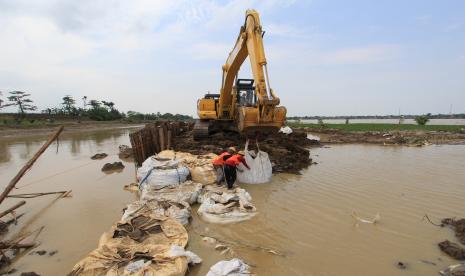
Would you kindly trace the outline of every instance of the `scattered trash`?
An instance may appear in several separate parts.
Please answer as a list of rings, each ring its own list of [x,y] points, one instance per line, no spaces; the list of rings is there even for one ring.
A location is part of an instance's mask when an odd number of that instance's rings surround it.
[[[251,196],[244,189],[236,188],[233,190],[226,189],[228,188],[211,185],[204,188],[204,193],[198,197],[198,202],[201,204],[197,212],[200,218],[207,222],[223,224],[243,221],[251,218],[256,215],[256,209],[251,202]]]
[[[288,126],[284,126],[286,127],[280,127],[282,128],[278,131],[281,133],[288,134],[290,134],[294,131]]]
[[[206,275],[207,276],[242,276],[249,275],[251,274],[249,270],[250,269],[249,265],[248,265],[241,260],[236,258],[229,260],[223,260],[218,262],[210,268],[210,269]]]
[[[370,220],[359,217],[355,211],[352,212],[352,217],[358,221],[364,223],[372,224],[376,224],[381,218],[378,212],[374,218]]]
[[[459,264],[451,265],[445,269],[440,271],[439,274],[443,276],[461,276],[465,275],[465,263],[461,263]]]
[[[139,190],[139,184],[137,183],[129,183],[131,184],[124,185],[124,189],[131,192],[138,192]]]
[[[436,266],[437,264],[431,261],[427,260],[420,260],[421,263],[422,261],[422,263],[431,265]]]
[[[101,170],[104,172],[108,172],[119,171],[123,170],[125,166],[124,166],[122,162],[115,162],[113,163],[107,163],[103,166]]]
[[[183,247],[175,245],[172,245],[170,249],[169,256],[172,257],[176,257],[183,256],[187,258],[187,262],[190,264],[197,264],[202,262],[202,260],[199,256],[194,253],[190,251],[186,251]]]
[[[105,153],[98,153],[94,155],[90,158],[93,160],[98,160],[106,158],[108,155]]]
[[[215,244],[216,243],[216,239],[209,237],[203,237],[203,238],[202,240],[207,243],[211,244]]]
[[[406,269],[407,268],[407,264],[403,262],[399,261],[397,264],[397,267],[400,269]]]
[[[253,156],[248,149],[249,141],[247,140],[245,147],[245,155],[244,157],[250,169],[248,169],[241,163],[238,167],[237,180],[242,183],[251,184],[259,184],[266,183],[271,181],[272,173],[272,165],[268,155],[266,152],[260,150],[258,143],[257,144],[258,153]]]
[[[120,159],[126,159],[133,158],[134,154],[132,148],[126,145],[120,145],[119,148],[119,153],[118,155]]]
[[[45,250],[37,250],[39,251],[34,251],[29,254],[32,255],[37,255],[42,256],[46,254],[48,252]]]

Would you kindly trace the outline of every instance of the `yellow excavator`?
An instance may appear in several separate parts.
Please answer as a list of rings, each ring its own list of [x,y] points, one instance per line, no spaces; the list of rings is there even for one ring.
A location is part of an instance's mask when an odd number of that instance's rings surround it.
[[[247,10],[244,24],[241,28],[234,47],[222,68],[222,82],[220,94],[207,94],[197,102],[197,111],[199,118],[194,125],[194,139],[206,138],[213,133],[220,131],[235,131],[247,136],[259,133],[279,130],[284,124],[286,116],[286,107],[279,106],[280,100],[270,87],[263,42],[264,32],[261,25],[258,12],[254,10]],[[253,79],[238,79],[238,73],[241,66],[247,57],[249,57]]]

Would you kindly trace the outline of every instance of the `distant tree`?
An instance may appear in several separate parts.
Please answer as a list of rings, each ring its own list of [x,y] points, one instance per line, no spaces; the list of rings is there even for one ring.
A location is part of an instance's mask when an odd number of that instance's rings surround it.
[[[87,104],[87,96],[83,96],[82,101],[83,99],[83,109],[85,109]]]
[[[103,105],[108,107],[110,110],[114,110],[114,106],[115,104],[113,102],[101,101]]]
[[[0,109],[3,108],[3,103],[4,101],[1,97],[0,99]],[[3,94],[0,90],[0,96],[3,96]]]
[[[89,105],[94,109],[98,109],[100,106],[100,102],[96,100],[90,100]]]
[[[68,115],[72,113],[73,110],[75,110],[75,101],[73,97],[69,95],[66,95],[66,96],[62,98],[63,102],[62,104],[64,109],[65,113],[69,114]]]
[[[18,111],[22,117],[25,113],[27,111],[33,111],[37,109],[36,105],[31,104],[34,102],[30,99],[29,98],[30,94],[20,91],[12,91],[8,93],[12,94],[11,95],[7,97],[7,98],[10,103],[4,105],[3,107],[12,106],[18,106]]]
[[[430,120],[428,114],[426,115],[417,116],[416,115],[415,120],[418,125],[426,125],[426,123]]]

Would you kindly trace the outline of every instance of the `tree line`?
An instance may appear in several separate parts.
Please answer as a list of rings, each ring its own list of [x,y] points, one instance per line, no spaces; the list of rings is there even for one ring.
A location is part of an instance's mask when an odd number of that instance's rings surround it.
[[[166,113],[162,114],[159,112],[146,114],[134,111],[129,111],[126,113],[120,111],[115,107],[115,103],[110,101],[90,99],[86,96],[82,97],[82,104],[78,105],[75,98],[70,95],[65,95],[62,99],[62,103],[56,107],[51,107],[41,110],[41,114],[67,116],[80,119],[85,118],[98,121],[108,121],[125,119],[131,121],[166,120],[188,120],[193,119],[192,116],[177,114]],[[30,98],[31,94],[21,91],[13,91],[9,92],[9,96],[6,97],[6,101],[2,98],[3,94],[0,90],[0,110],[6,107],[15,106],[18,108],[18,114],[20,118],[24,118],[29,111],[36,111],[38,107],[33,104],[33,100]]]

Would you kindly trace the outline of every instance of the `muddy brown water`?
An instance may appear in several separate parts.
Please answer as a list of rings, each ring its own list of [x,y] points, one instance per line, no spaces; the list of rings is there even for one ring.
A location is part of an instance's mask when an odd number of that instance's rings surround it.
[[[209,267],[217,261],[231,256],[221,255],[202,240],[199,233],[238,243],[244,246],[233,247],[236,255],[254,266],[254,271],[262,275],[436,275],[440,269],[457,262],[440,252],[436,244],[445,239],[456,241],[451,230],[434,226],[422,220],[424,213],[437,222],[442,217],[465,217],[465,146],[432,146],[419,148],[354,145],[339,145],[311,150],[312,157],[319,164],[302,171],[302,175],[275,174],[272,183],[261,185],[243,185],[250,193],[260,214],[250,221],[224,226],[204,223],[195,215],[188,229],[190,234],[189,249],[200,255],[205,262],[191,269],[190,275],[205,275]],[[85,133],[69,134],[61,138],[58,154],[53,144],[21,181],[14,193],[41,192],[73,189],[73,197],[53,202],[55,195],[27,200],[27,204],[18,213],[27,212],[18,225],[10,227],[10,235],[24,227],[30,231],[45,226],[39,237],[41,244],[36,250],[59,251],[53,256],[26,255],[13,265],[18,272],[35,271],[43,275],[63,275],[70,271],[75,263],[96,247],[100,235],[120,218],[122,207],[136,199],[135,195],[123,190],[123,186],[134,180],[134,164],[123,161],[125,168],[121,173],[104,174],[100,170],[104,163],[118,161],[118,145],[128,143],[128,129]],[[0,187],[4,187],[17,171],[43,143],[44,136],[0,140]],[[378,225],[356,224],[351,215],[354,210],[362,217],[371,218],[378,212],[382,218]],[[250,246],[266,247],[284,253],[284,258]],[[90,160],[90,156],[98,152],[105,152],[110,155],[102,160]],[[401,270],[395,266],[399,260],[407,264],[407,270]],[[8,206],[18,200],[8,199],[3,205]]]

